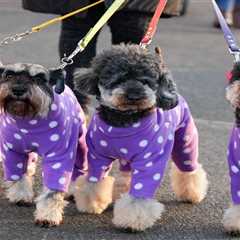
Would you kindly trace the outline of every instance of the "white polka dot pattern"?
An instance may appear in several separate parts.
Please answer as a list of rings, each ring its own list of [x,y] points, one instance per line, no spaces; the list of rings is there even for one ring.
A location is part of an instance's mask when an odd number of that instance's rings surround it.
[[[157,173],[153,175],[153,180],[156,181],[160,180],[161,176],[161,174],[159,173]]]
[[[54,102],[51,106],[51,110],[54,111],[56,111],[57,110],[57,106]]]
[[[54,134],[50,136],[50,140],[53,142],[55,142],[59,140],[60,138],[60,136],[58,134]]]
[[[26,129],[20,129],[21,132],[25,134],[29,133],[28,132],[28,130]]]
[[[13,144],[12,144],[8,142],[6,144],[9,149],[13,149]]]
[[[233,173],[238,173],[239,172],[239,168],[237,166],[233,165],[232,164],[231,169]]]
[[[34,125],[35,125],[39,122],[36,120],[31,120],[30,119],[29,124]]]
[[[132,125],[135,129],[136,128],[140,127],[141,123],[139,122],[135,123]]]
[[[107,147],[108,145],[108,143],[104,140],[100,140],[100,145],[103,147]]]
[[[92,176],[90,178],[89,176],[89,181],[92,182],[97,182],[98,180],[96,177]]]
[[[20,140],[22,139],[21,135],[20,135],[17,133],[15,133],[14,136],[15,139]]]
[[[151,162],[149,162],[144,166],[148,167],[152,167],[153,165],[153,163]]]
[[[148,144],[148,140],[144,139],[145,140],[141,140],[139,143],[139,146],[142,147],[146,147]]]
[[[58,180],[59,184],[64,185],[66,182],[66,178],[64,177],[62,177]]]
[[[134,189],[137,190],[141,190],[143,188],[143,184],[141,183],[137,183],[134,185]]]
[[[128,149],[126,148],[120,148],[120,152],[124,154],[128,154]]]
[[[16,175],[11,175],[11,179],[15,181],[20,179],[20,176]]]
[[[163,143],[163,136],[159,136],[157,140],[158,143],[161,144]]]
[[[63,165],[59,162],[52,165],[53,170],[54,169],[58,169]]]
[[[18,163],[17,166],[17,168],[22,169],[23,167],[23,163]]]
[[[144,155],[144,159],[145,159],[149,158],[152,154],[152,152],[149,152]]]
[[[49,124],[50,129],[51,128],[54,128],[58,126],[58,122],[56,121],[51,121]]]

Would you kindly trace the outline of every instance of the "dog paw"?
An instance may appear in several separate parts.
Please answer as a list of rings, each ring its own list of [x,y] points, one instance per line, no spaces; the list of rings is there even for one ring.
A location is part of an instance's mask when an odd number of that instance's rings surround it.
[[[27,202],[22,200],[15,203],[18,207],[32,207],[33,206],[33,202]]]
[[[36,219],[35,221],[35,225],[36,225],[42,228],[47,228],[54,227],[58,226],[63,223],[63,221],[59,222],[50,221],[46,220],[40,220]]]
[[[225,211],[223,219],[223,225],[226,232],[232,235],[240,235],[240,207],[239,205],[235,205],[233,206],[232,206],[228,209]]]
[[[200,203],[205,197],[207,193],[208,184],[206,172],[204,170],[201,165],[194,171],[192,172],[183,172],[178,169],[175,165],[176,164],[172,164],[171,172],[170,174],[171,178],[171,182],[172,188],[176,195],[179,200],[188,202],[193,203]]]
[[[156,221],[160,218],[164,210],[164,206],[160,203],[153,199],[140,199],[132,197],[128,194],[124,194],[121,199],[117,200],[114,207],[114,214],[113,221],[114,225],[118,228],[124,229],[128,231],[134,232],[139,231],[143,231],[153,226]]]
[[[121,195],[128,192],[130,188],[131,180],[131,172],[121,172],[119,175],[115,176],[114,175],[115,179],[113,193],[113,201],[115,202],[116,200],[121,198]]]
[[[35,223],[40,226],[43,227],[51,227],[60,225],[63,221],[63,216],[64,208],[67,204],[67,203],[64,199],[64,193],[51,191],[52,190],[44,190],[42,194],[36,199],[36,200]]]
[[[34,196],[33,190],[32,187],[32,179],[28,176],[23,176],[22,179],[16,182],[14,182],[10,183],[8,188],[6,190],[6,196],[11,203],[14,203],[18,205],[25,205],[32,204]]]
[[[87,181],[86,177],[82,176],[77,179],[76,186],[76,191],[74,194],[75,199],[77,208],[80,212],[84,212],[96,214],[101,214],[112,202],[112,195],[114,180],[114,178],[109,176],[96,183],[92,183]]]

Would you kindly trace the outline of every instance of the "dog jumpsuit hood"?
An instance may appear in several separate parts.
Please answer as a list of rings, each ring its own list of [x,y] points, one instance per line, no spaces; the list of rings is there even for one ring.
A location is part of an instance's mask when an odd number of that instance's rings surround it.
[[[1,126],[0,125],[1,137],[1,153],[4,165],[5,180],[14,181],[18,180],[26,173],[28,154],[30,152],[37,152],[43,159],[43,180],[45,186],[52,190],[63,191],[67,191],[71,179],[74,181],[78,176],[83,174],[86,169],[86,154],[87,150],[85,142],[84,114],[74,95],[70,89],[66,87],[64,92],[60,95],[54,93],[54,99],[49,112],[46,118],[37,117],[32,119],[17,117],[4,113],[0,114]]]
[[[183,97],[179,96],[179,102],[177,106],[171,110],[165,111],[158,108],[152,113],[138,122],[129,127],[123,128],[117,128],[106,124],[96,113],[90,125],[87,135],[87,142],[89,150],[88,156],[89,164],[89,171],[88,180],[91,182],[96,182],[102,179],[108,172],[114,159],[120,159],[120,167],[122,171],[132,171],[132,177],[130,193],[132,196],[140,198],[152,198],[163,176],[167,160],[172,156],[174,162],[181,171],[188,172],[194,171],[198,166],[198,134],[188,106]]]

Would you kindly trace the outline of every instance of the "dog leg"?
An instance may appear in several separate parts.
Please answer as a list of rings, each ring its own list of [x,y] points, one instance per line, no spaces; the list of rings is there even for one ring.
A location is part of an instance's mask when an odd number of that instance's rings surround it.
[[[32,152],[28,154],[28,160],[27,171],[27,175],[30,176],[34,176],[36,171],[37,164],[38,158],[38,154],[33,152]]]
[[[198,203],[202,201],[205,197],[207,192],[208,184],[206,173],[200,164],[197,169],[195,171],[191,172],[183,172],[178,169],[173,162],[170,174],[172,187],[178,199],[185,201],[188,201],[194,203]]]
[[[160,203],[153,199],[140,199],[132,197],[128,194],[124,194],[121,199],[117,200],[114,207],[114,213],[113,222],[115,226],[119,228],[130,229],[134,231],[143,231],[153,226],[153,225],[161,216],[164,209],[164,205]]]
[[[6,191],[6,196],[9,200],[10,202],[15,203],[20,206],[27,206],[32,204],[34,195],[32,187],[32,180],[31,176],[26,175],[22,175],[24,176],[18,181],[14,182],[10,182],[6,183],[7,190]]]
[[[115,179],[113,191],[113,201],[115,202],[116,200],[121,198],[121,195],[129,191],[131,182],[131,172],[124,172],[120,171],[119,175],[115,176]]]
[[[47,189],[44,189],[40,196],[36,199],[35,224],[39,225],[42,227],[48,227],[57,226],[61,224],[63,220],[63,216],[64,208],[67,204],[67,201],[64,200],[64,193],[62,192],[58,192]]]
[[[114,178],[110,176],[108,176],[98,182],[89,182],[86,177],[82,176],[81,176],[77,179],[76,184],[76,190],[74,194],[75,202],[76,200],[77,209],[81,212],[85,212],[97,214],[101,214],[108,206],[112,201],[112,194],[114,182]]]
[[[230,208],[225,211],[223,219],[223,224],[226,231],[231,234],[235,234],[240,235],[240,205],[232,205]]]

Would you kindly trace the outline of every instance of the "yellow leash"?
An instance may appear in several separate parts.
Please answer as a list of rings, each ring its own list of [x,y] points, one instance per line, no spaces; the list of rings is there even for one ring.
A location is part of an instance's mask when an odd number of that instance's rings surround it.
[[[20,40],[25,37],[26,37],[31,34],[34,33],[38,32],[45,28],[46,28],[51,25],[55,24],[68,18],[72,16],[87,10],[103,2],[104,2],[104,0],[100,0],[96,2],[74,11],[62,16],[54,18],[36,26],[32,27],[31,30],[26,31],[22,33],[16,34],[12,36],[4,38],[0,43],[0,47],[4,45],[8,45],[11,42],[15,42]]]
[[[62,58],[61,62],[63,63],[58,67],[61,69],[65,68],[68,65],[72,64],[73,62],[72,58],[78,54],[78,53],[83,51],[96,34],[104,25],[111,17],[123,4],[127,0],[115,0],[112,4],[94,26],[94,27],[90,29],[88,33],[86,34],[84,38],[83,38],[79,41],[75,50],[67,57]]]
[[[61,61],[61,65],[56,68],[58,69],[64,69],[67,65],[71,65],[73,62],[73,58],[80,52],[84,51],[84,50],[96,34],[104,25],[111,17],[123,4],[127,0],[115,0],[112,4],[94,26],[94,27],[90,29],[88,33],[79,41],[75,50],[67,57],[62,58]],[[59,79],[56,84],[55,88],[55,92],[59,94],[61,94],[64,90],[64,81],[63,79]]]
[[[99,0],[99,1],[74,11],[62,16],[58,17],[55,18],[41,24],[36,26],[32,27],[32,32],[38,32],[44,28],[48,27],[48,26],[64,20],[72,16],[82,12],[89,9],[90,8],[91,8],[105,1],[103,0]]]

